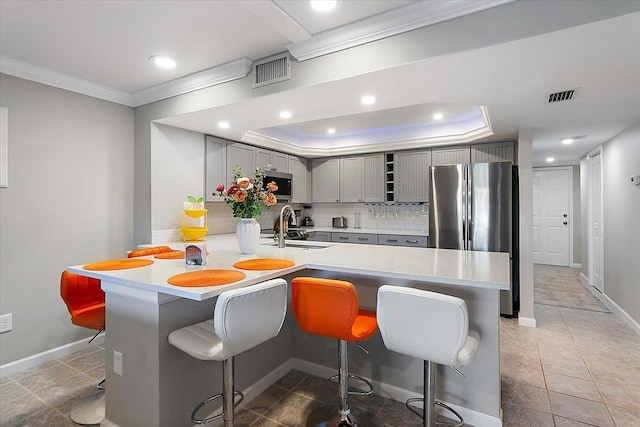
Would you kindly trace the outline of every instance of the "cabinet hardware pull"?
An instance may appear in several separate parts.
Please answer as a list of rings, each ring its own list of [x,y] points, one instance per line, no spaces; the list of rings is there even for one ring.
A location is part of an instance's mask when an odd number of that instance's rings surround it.
[[[388,239],[385,241],[390,242],[396,242],[399,240],[395,239]]]
[[[348,240],[349,238],[350,237],[340,236],[339,235],[339,239],[344,240]]]
[[[416,240],[411,240],[407,239],[406,242],[407,243],[413,244],[417,244],[419,242]]]
[[[369,239],[370,238],[360,237],[357,239],[360,241],[368,241]]]

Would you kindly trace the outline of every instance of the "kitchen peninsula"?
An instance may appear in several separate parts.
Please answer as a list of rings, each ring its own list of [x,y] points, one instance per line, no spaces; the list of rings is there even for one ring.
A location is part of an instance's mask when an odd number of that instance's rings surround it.
[[[189,416],[198,401],[222,389],[220,363],[197,361],[169,345],[166,337],[173,330],[211,317],[216,297],[226,290],[250,285],[278,277],[288,279],[302,275],[335,278],[351,281],[356,285],[362,308],[375,309],[377,288],[383,284],[417,287],[464,298],[468,305],[471,327],[481,333],[480,345],[473,361],[462,369],[466,377],[462,378],[449,369],[439,369],[438,398],[458,408],[469,424],[480,426],[500,426],[499,317],[499,291],[508,288],[510,275],[508,254],[338,243],[296,242],[296,247],[277,248],[270,239],[263,239],[256,255],[240,255],[235,234],[207,236],[207,266],[188,267],[183,260],[154,259],[153,265],[126,270],[88,271],[81,266],[69,267],[69,271],[101,279],[107,302],[106,370],[106,417],[103,426],[190,426]],[[299,369],[316,375],[327,376],[336,369],[336,342],[304,333],[299,330],[292,313],[288,313],[283,329],[277,337],[236,357],[236,386],[250,400],[291,369]],[[401,400],[420,395],[422,390],[422,361],[387,351],[378,333],[370,340],[363,343],[371,354],[366,355],[356,349],[350,352],[350,366],[353,373],[373,379],[375,393]],[[256,257],[285,258],[295,262],[293,266],[278,270],[259,271],[245,270],[246,278],[232,284],[209,287],[179,287],[166,283],[170,276],[195,269],[232,269],[235,262]],[[114,374],[113,351],[121,352],[123,361],[123,375]],[[175,249],[184,249],[184,242],[172,244]]]

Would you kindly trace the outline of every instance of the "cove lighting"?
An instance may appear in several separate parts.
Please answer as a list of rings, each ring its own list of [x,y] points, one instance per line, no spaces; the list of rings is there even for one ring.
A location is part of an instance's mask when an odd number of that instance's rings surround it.
[[[224,121],[220,121],[219,123],[218,121],[218,127],[224,129],[226,129],[230,127],[230,124],[228,122]]]
[[[555,158],[551,157],[547,157],[549,158],[546,158],[546,162],[550,163],[555,161]]]
[[[162,68],[169,69],[175,68],[176,64],[176,61],[171,58],[162,56],[153,56],[149,59],[153,61],[155,65]]]
[[[571,144],[575,141],[571,138],[565,138],[561,140],[562,144],[567,145]]]
[[[292,113],[290,111],[284,110],[279,113],[280,118],[284,119],[288,119],[292,117]]]
[[[333,128],[329,128],[327,131],[328,134],[335,134],[336,130]]]
[[[310,2],[310,6],[315,10],[321,12],[327,12],[332,10],[336,7],[337,3],[337,0],[311,0]]]
[[[370,105],[374,103],[375,103],[375,97],[370,95],[366,95],[368,96],[363,96],[361,99],[362,104],[366,105]]]
[[[436,113],[433,115],[433,119],[436,120],[440,120],[444,118],[442,117],[444,117],[442,113]]]

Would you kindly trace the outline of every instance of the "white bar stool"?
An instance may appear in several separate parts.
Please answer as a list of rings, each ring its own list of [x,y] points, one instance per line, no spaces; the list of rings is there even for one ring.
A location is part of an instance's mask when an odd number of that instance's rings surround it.
[[[278,335],[284,321],[287,307],[287,282],[283,279],[275,279],[266,282],[225,292],[218,297],[212,319],[182,328],[169,333],[168,339],[171,344],[195,358],[202,360],[223,361],[223,393],[212,396],[201,402],[192,412],[191,421],[197,424],[204,424],[223,418],[225,427],[234,427],[234,409],[244,398],[242,393],[234,390],[234,356],[258,345]],[[196,414],[204,405],[221,397],[223,401],[222,413],[203,419],[197,419]],[[234,403],[235,395],[239,395],[239,400]]]
[[[441,406],[454,414],[460,421],[454,424],[437,422],[441,424],[460,427],[464,425],[464,421],[458,413],[448,406],[435,400],[436,384],[436,364],[447,365],[453,368],[459,375],[464,376],[457,368],[469,364],[479,344],[479,333],[468,329],[468,313],[465,301],[456,297],[417,289],[386,285],[379,287],[377,305],[377,321],[385,345],[389,350],[424,360],[424,372],[423,399],[409,399],[406,403],[407,408],[423,419],[423,426],[432,427],[436,425],[436,416],[435,405]],[[409,404],[416,401],[423,401],[422,414]]]

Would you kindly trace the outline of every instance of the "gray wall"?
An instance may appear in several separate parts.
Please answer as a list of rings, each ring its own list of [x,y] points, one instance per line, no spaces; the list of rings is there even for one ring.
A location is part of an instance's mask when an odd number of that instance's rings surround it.
[[[0,365],[91,336],[91,331],[71,325],[66,307],[58,294],[60,275],[65,266],[123,256],[133,243],[133,110],[127,107],[2,74],[0,78],[0,104],[9,109],[9,188],[0,188],[0,314],[13,313],[13,331],[0,335]]]
[[[603,156],[604,256],[604,293],[630,315],[636,322],[640,323],[640,263],[638,259],[640,240],[640,224],[639,220],[640,204],[640,186],[630,184],[630,176],[640,174],[640,122],[603,145]]]

